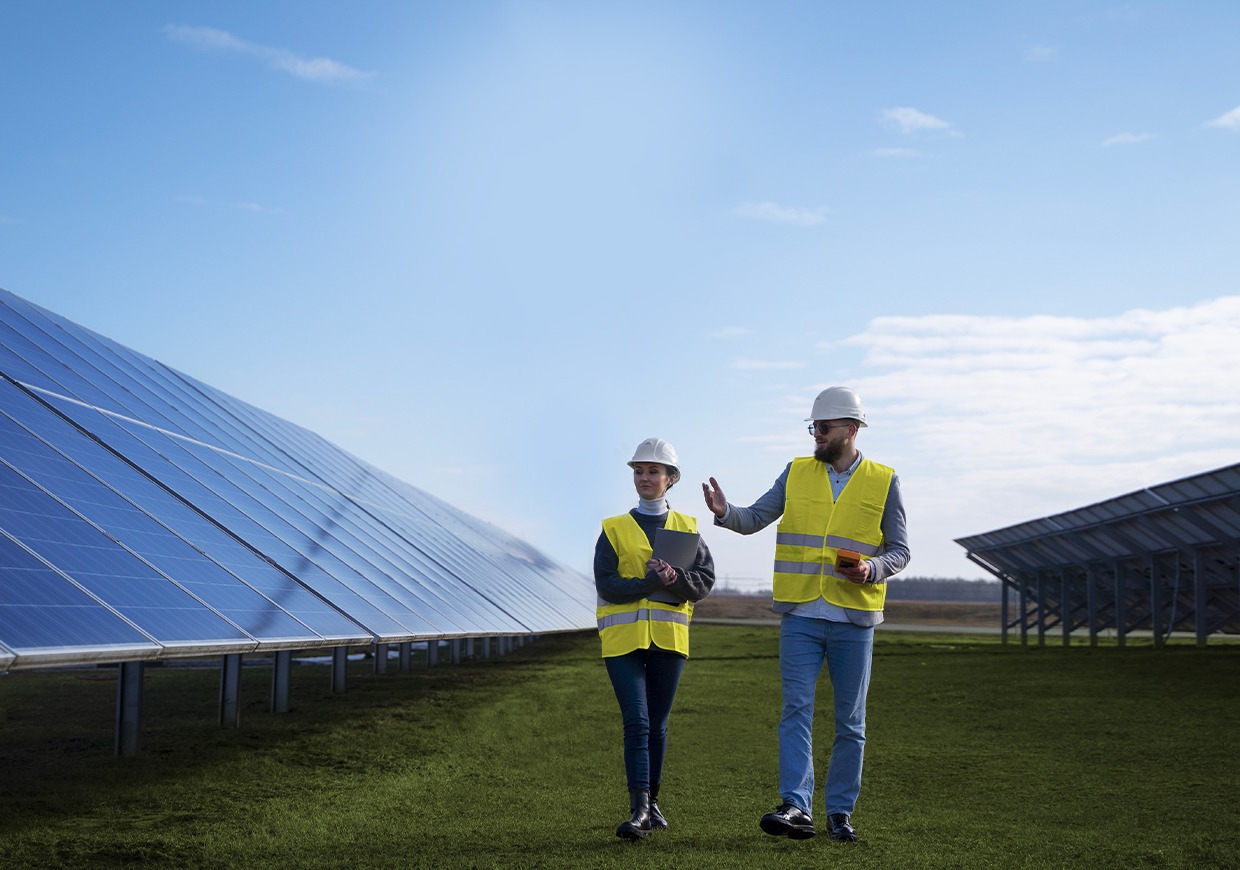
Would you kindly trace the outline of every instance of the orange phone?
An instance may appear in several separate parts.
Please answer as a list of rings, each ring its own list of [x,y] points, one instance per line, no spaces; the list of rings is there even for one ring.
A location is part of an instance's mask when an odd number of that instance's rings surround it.
[[[861,557],[858,552],[844,549],[839,549],[836,555],[836,567],[843,568],[856,568],[859,564]]]

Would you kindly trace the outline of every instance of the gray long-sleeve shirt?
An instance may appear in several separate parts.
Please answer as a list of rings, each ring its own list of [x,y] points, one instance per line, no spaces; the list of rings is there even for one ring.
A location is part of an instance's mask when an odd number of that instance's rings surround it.
[[[878,554],[870,560],[872,583],[881,583],[904,568],[909,563],[910,553],[907,537],[907,524],[898,475],[893,474],[880,525],[884,538]],[[790,462],[769,490],[749,507],[739,507],[729,503],[723,518],[715,518],[715,524],[742,534],[751,534],[761,530],[781,517],[785,508],[787,479],[791,466]],[[799,611],[808,616],[825,616],[832,609],[840,611],[847,620],[859,625],[875,625],[882,622],[882,612],[861,611],[827,605],[825,609],[818,604],[796,605],[777,601],[773,608],[778,612]],[[833,491],[837,500],[861,459],[860,454],[852,466],[842,474],[827,466]]]
[[[615,604],[628,603],[639,600],[655,592],[666,591],[683,601],[696,602],[706,597],[713,587],[715,580],[713,559],[704,541],[699,538],[698,549],[693,565],[688,568],[675,567],[677,581],[670,587],[665,587],[656,574],[648,571],[643,578],[624,578],[618,573],[619,557],[604,531],[596,542],[594,565],[596,591],[602,600]],[[668,514],[654,515],[644,514],[635,509],[629,512],[646,535],[653,548],[654,531],[665,526]]]

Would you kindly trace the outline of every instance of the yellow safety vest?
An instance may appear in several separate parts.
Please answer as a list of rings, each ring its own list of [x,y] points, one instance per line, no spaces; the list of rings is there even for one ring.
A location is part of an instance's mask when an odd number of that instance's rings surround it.
[[[820,597],[837,606],[866,611],[882,611],[885,602],[886,584],[858,584],[844,579],[835,572],[835,556],[838,549],[855,550],[867,559],[877,555],[884,540],[881,523],[894,469],[863,458],[844,488],[838,501],[834,499],[826,464],[811,457],[801,457],[793,460],[787,479],[784,512],[777,531],[773,586],[774,601],[797,603],[813,601]]]
[[[689,656],[689,625],[693,610],[693,603],[685,602],[661,589],[635,602],[620,604],[608,603],[600,597],[597,602],[596,615],[604,658],[618,656],[654,645],[663,649]],[[650,543],[641,527],[629,513],[603,520],[603,529],[618,556],[618,574],[624,578],[642,579],[646,574],[645,564],[653,555]],[[668,529],[687,532],[697,532],[697,523],[694,517],[670,511],[665,524]]]

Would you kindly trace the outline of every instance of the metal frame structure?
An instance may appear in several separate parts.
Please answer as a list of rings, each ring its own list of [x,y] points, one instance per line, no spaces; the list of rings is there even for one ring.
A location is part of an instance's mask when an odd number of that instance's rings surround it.
[[[1063,513],[956,540],[967,552],[968,559],[1003,581],[1002,639],[1007,643],[1009,631],[1018,631],[1023,645],[1033,632],[1041,645],[1050,631],[1058,629],[1065,646],[1074,630],[1087,629],[1093,645],[1101,632],[1113,630],[1120,646],[1133,631],[1149,632],[1159,645],[1173,632],[1191,632],[1202,647],[1213,634],[1240,633],[1240,468],[1239,464],[1150,487]]]

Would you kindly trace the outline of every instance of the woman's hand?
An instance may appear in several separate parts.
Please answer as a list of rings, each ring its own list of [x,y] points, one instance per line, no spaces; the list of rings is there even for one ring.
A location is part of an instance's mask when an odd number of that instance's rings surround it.
[[[665,587],[670,587],[676,582],[676,573],[675,568],[665,561],[658,559],[651,559],[646,564],[647,570],[656,574]]]

